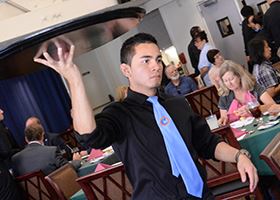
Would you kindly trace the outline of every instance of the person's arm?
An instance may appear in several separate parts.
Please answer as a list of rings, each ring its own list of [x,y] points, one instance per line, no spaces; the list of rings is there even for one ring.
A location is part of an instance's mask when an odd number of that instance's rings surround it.
[[[250,186],[250,190],[252,193],[255,189],[257,185],[258,181],[258,176],[257,171],[255,167],[247,156],[243,154],[240,154],[238,158],[237,165],[238,170],[240,174],[242,182],[245,182],[247,179],[246,173],[248,175]],[[218,160],[226,162],[230,162],[235,163],[236,161],[236,156],[238,152],[238,149],[232,147],[226,143],[225,142],[221,142],[216,146],[215,153],[215,158]]]
[[[267,111],[271,114],[278,114],[280,111],[280,105],[278,104],[272,104],[274,105],[267,106],[266,112]]]
[[[260,99],[264,105],[270,105],[275,104],[275,102],[269,94],[268,92],[264,92],[260,97]]]
[[[209,70],[209,67],[207,66],[205,66],[199,69],[200,70],[200,74],[202,78],[206,75]]]
[[[280,93],[280,84],[273,86],[266,89],[267,93],[272,97],[274,97]]]
[[[75,130],[81,134],[91,133],[96,127],[95,118],[94,120],[92,109],[89,102],[82,79],[82,77],[78,68],[73,62],[74,50],[74,46],[65,40],[64,42],[71,46],[69,52],[66,52],[62,47],[59,41],[54,41],[54,43],[57,48],[58,56],[58,60],[56,60],[47,53],[46,51],[42,52],[44,59],[38,57],[41,55],[37,55],[34,59],[35,62],[43,64],[55,70],[67,80],[69,86],[72,105],[73,125]]]
[[[220,119],[218,121],[219,124],[222,125],[226,125],[228,122],[227,110],[220,109]]]

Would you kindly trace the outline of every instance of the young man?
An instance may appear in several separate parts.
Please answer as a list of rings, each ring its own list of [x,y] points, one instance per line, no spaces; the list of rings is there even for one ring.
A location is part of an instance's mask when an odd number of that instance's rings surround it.
[[[198,68],[199,58],[201,50],[197,49],[197,48],[194,43],[194,39],[197,33],[201,32],[201,28],[198,26],[193,26],[190,30],[190,34],[192,38],[192,39],[188,45],[188,47],[187,48],[191,63],[193,68],[194,68],[195,72],[194,71],[196,77],[197,76],[201,73],[200,72]]]
[[[205,85],[207,86],[211,86],[212,84],[209,78],[209,77],[208,73],[211,67],[211,64],[207,58],[207,52],[212,49],[214,49],[208,42],[208,38],[206,33],[204,32],[206,31],[203,31],[196,34],[195,39],[195,45],[198,49],[202,50],[201,51],[199,59],[198,68],[200,71],[201,78],[203,79]]]
[[[197,86],[195,82],[192,78],[185,76],[181,76],[180,78],[180,75],[177,69],[174,64],[169,64],[165,69],[165,73],[168,78],[170,81],[166,86],[164,89],[165,93],[171,96],[182,96],[194,91],[197,90]]]
[[[68,82],[71,92],[74,126],[76,131],[80,133],[82,138],[86,143],[95,148],[102,148],[112,145],[116,153],[125,165],[127,175],[133,186],[133,199],[151,199],[155,200],[168,199],[194,199],[198,198],[213,199],[205,183],[205,173],[198,160],[198,156],[231,162],[235,162],[235,157],[238,157],[238,166],[243,182],[248,174],[251,192],[255,189],[258,181],[256,170],[246,155],[238,153],[237,149],[231,147],[211,133],[205,121],[192,112],[184,98],[180,97],[167,99],[161,94],[157,94],[157,89],[160,85],[162,73],[162,57],[155,38],[148,34],[140,33],[126,40],[121,49],[121,63],[120,68],[122,72],[129,80],[129,87],[127,97],[123,102],[111,104],[94,118],[78,68],[73,62],[74,46],[71,45],[69,53],[64,51],[59,43],[54,42],[58,49],[58,62],[50,57],[48,53],[43,53],[44,59],[36,57],[34,61],[47,65],[63,75]],[[155,115],[159,114],[157,108],[162,105],[169,112],[165,115],[160,115],[160,123]],[[195,172],[187,177],[182,171],[186,172],[190,171]],[[166,136],[166,129],[171,128],[170,134]],[[169,137],[174,143],[170,144],[165,137]],[[190,185],[197,185],[195,189],[190,186],[189,180],[193,181]],[[153,102],[158,97],[160,104]],[[185,166],[181,167],[182,162],[192,167]],[[181,150],[186,153],[180,154]],[[176,148],[178,152],[172,150]]]

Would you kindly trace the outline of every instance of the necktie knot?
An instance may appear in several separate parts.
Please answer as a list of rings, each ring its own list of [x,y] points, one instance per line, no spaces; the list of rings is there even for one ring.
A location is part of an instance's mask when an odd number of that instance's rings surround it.
[[[158,102],[158,97],[156,96],[151,96],[146,100],[152,103],[153,104],[159,103]]]

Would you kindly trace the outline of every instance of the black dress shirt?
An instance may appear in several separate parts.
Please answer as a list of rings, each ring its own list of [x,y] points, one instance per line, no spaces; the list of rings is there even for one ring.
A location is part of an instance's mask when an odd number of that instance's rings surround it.
[[[173,176],[170,163],[161,132],[157,125],[155,120],[151,103],[146,101],[148,97],[144,95],[134,92],[129,89],[127,98],[122,103],[114,103],[105,108],[102,113],[98,114],[96,118],[97,127],[93,133],[94,134],[78,136],[81,142],[86,143],[92,147],[97,148],[104,148],[112,144],[116,153],[125,166],[126,172],[132,185],[134,190],[132,199],[136,200],[191,199],[197,199],[187,194],[182,178]],[[166,109],[172,118],[188,148],[201,175],[205,181],[206,174],[204,170],[197,160],[199,156],[206,158],[213,158],[216,145],[222,140],[211,133],[205,121],[197,115],[193,113],[183,97],[179,97],[167,98],[160,95],[158,100]],[[205,184],[204,187],[204,198],[212,199],[211,194]]]
[[[280,9],[280,1],[275,1],[270,4],[270,8],[267,10],[264,16],[264,28],[268,35],[268,38],[275,42],[274,45],[275,45],[274,48],[276,51],[280,46]],[[273,51],[273,48],[272,49]]]
[[[248,47],[248,45],[249,41],[253,39],[257,34],[257,32],[255,32],[252,28],[248,27],[247,22],[247,21],[245,18],[242,22],[242,32],[244,44],[245,52],[246,56],[249,56]]]
[[[195,73],[196,76],[200,74],[200,72],[198,68],[199,59],[201,50],[200,50],[195,46],[194,41],[195,40],[191,40],[191,41],[188,46],[188,52],[193,69],[194,67]]]
[[[3,159],[3,161],[6,165],[7,168],[11,168],[11,162],[10,158],[16,153],[20,151],[21,149],[17,143],[16,142],[12,134],[2,121],[0,123],[0,151],[1,155],[5,155],[5,159]]]

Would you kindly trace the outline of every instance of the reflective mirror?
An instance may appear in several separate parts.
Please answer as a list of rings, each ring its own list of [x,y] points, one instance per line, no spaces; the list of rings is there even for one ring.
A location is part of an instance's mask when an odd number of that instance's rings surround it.
[[[75,51],[75,57],[98,47],[116,38],[130,30],[139,24],[145,13],[145,10],[139,7],[134,7],[122,8],[122,5],[118,5],[101,12],[102,13],[94,13],[71,21],[66,23],[57,25],[41,31],[0,43],[0,79],[5,79],[30,73],[41,68],[42,66],[33,62],[34,55],[39,57],[43,51],[47,50],[52,56],[56,57],[56,49],[53,42],[58,41],[64,44],[64,48],[68,49],[70,44],[74,44],[76,48]]]

